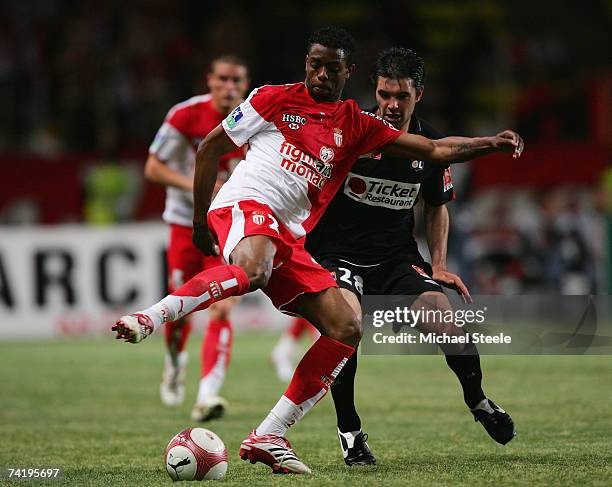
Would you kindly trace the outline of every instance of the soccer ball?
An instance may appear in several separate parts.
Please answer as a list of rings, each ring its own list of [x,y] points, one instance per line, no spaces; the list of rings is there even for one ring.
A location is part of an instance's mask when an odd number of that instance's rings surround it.
[[[220,480],[225,476],[228,465],[228,455],[226,447],[220,438],[213,432],[203,428],[188,428],[173,437],[166,448],[165,460],[167,472],[174,481],[183,480],[187,481],[196,480]]]

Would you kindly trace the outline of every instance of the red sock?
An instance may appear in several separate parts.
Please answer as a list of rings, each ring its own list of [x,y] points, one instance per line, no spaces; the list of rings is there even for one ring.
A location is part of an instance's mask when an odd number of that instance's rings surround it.
[[[175,347],[178,353],[184,351],[186,344],[188,338],[192,329],[191,321],[184,321],[182,322],[171,322],[166,324],[164,331],[166,344],[168,349]]]
[[[180,318],[189,313],[208,308],[212,303],[226,298],[231,296],[244,294],[248,292],[250,284],[248,277],[244,270],[240,267],[235,265],[224,265],[208,269],[199,273],[176,290],[171,296],[194,298],[181,300],[179,304],[180,308],[176,310]]]
[[[222,366],[224,370],[228,367],[230,361],[233,338],[233,330],[230,321],[223,319],[211,320],[206,331],[201,350],[201,378],[205,378],[216,366]]]
[[[289,335],[291,335],[297,341],[305,332],[313,327],[308,321],[303,318],[295,317],[292,322],[287,331]]]
[[[317,402],[323,398],[332,383],[356,349],[325,336],[321,336],[306,353],[298,365],[287,390],[260,425],[256,429],[256,435],[268,435],[285,436],[287,429],[301,419]]]
[[[323,397],[355,349],[352,347],[325,336],[321,336],[306,353],[296,368],[292,379],[284,395],[302,409],[304,413]]]

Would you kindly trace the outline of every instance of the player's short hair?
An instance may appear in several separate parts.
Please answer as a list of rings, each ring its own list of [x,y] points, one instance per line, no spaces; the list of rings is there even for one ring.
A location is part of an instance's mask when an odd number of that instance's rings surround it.
[[[236,54],[228,53],[217,56],[211,61],[210,66],[210,72],[214,71],[215,65],[219,63],[225,63],[245,67],[248,71],[248,66],[245,60],[241,57]]]
[[[342,28],[334,26],[328,26],[319,29],[312,33],[307,44],[307,52],[309,52],[313,44],[319,44],[326,47],[336,49],[341,49],[344,53],[347,64],[350,64],[356,51],[356,42],[352,35]]]
[[[379,76],[398,80],[400,79],[411,78],[416,89],[423,89],[425,76],[424,61],[416,52],[410,49],[401,47],[393,47],[381,52],[378,56],[374,65],[371,77],[373,83],[376,85]]]

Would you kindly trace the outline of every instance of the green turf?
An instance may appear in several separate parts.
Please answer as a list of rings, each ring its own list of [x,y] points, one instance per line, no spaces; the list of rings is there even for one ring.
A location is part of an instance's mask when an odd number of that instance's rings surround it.
[[[505,448],[493,442],[465,410],[456,380],[441,357],[360,357],[357,399],[371,446],[379,461],[378,467],[353,469],[343,466],[335,433],[335,418],[330,398],[326,398],[288,434],[296,450],[313,469],[313,476],[273,476],[267,467],[243,462],[236,456],[240,441],[264,416],[283,391],[267,360],[275,336],[244,335],[237,337],[224,394],[232,406],[227,418],[208,424],[225,442],[231,455],[226,485],[286,485],[290,484],[372,486],[385,485],[610,485],[612,480],[612,359],[606,356],[544,357],[484,357],[485,390],[513,415],[520,435]],[[175,411],[162,407],[157,396],[162,359],[162,341],[157,337],[136,346],[104,339],[25,343],[0,343],[0,466],[62,466],[66,478],[46,485],[170,485],[163,463],[164,446],[175,433],[193,424],[188,419],[198,380],[197,338],[192,340],[187,403]]]

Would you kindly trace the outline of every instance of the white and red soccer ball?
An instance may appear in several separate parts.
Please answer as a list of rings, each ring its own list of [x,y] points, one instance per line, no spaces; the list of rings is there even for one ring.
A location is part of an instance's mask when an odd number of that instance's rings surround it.
[[[171,478],[176,481],[181,480],[220,480],[225,476],[228,465],[228,455],[227,450],[223,442],[215,433],[203,428],[189,428],[174,436],[166,448],[165,462],[167,471]]]

